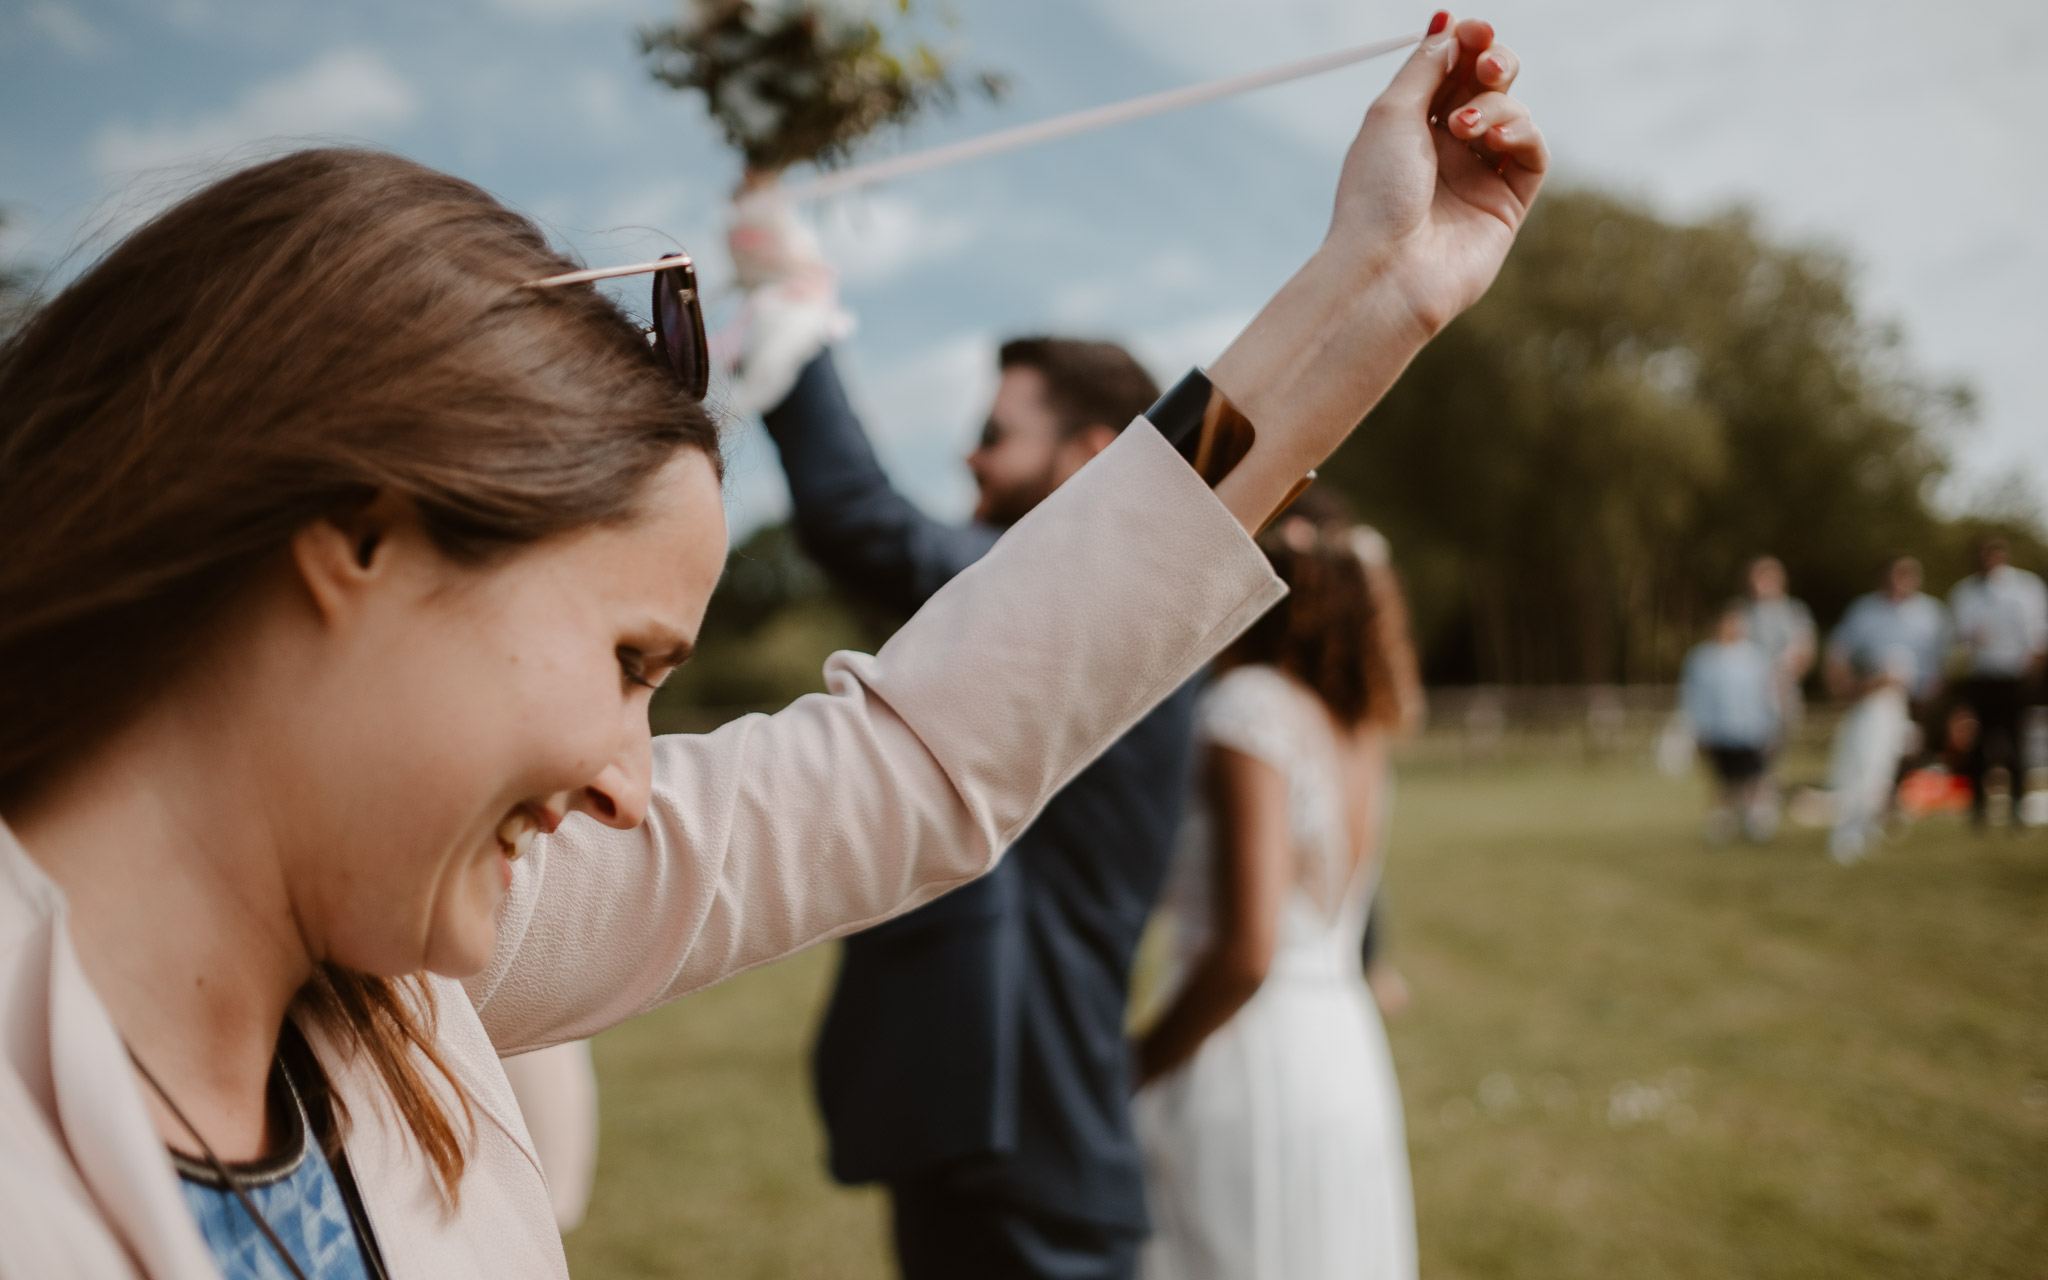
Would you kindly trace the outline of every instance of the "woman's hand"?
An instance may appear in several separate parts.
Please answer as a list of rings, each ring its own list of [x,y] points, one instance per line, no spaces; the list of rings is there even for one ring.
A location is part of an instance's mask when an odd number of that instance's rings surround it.
[[[1303,475],[1333,452],[1427,341],[1489,286],[1538,192],[1548,163],[1547,147],[1525,108],[1506,94],[1521,68],[1485,22],[1438,16],[1424,41],[1369,111],[1344,163],[1331,227],[1321,248],[1209,370],[1211,379],[1249,419],[1259,433],[1247,457],[1218,485],[1217,494],[1247,528],[1262,525]]]
[[[1450,27],[1448,14],[1437,15],[1447,28],[1426,39],[1371,109],[1345,160],[1332,222],[1320,259],[1324,269],[1351,276],[1363,287],[1383,272],[1394,277],[1418,324],[1431,335],[1480,297],[1494,278],[1540,187],[1548,162],[1547,148],[1526,107],[1507,95],[1519,71],[1519,61],[1507,47],[1495,44],[1491,25],[1471,18]]]

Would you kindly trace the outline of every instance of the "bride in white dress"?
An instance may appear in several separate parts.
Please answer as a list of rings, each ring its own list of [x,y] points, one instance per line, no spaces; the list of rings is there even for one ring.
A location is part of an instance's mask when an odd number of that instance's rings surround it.
[[[1388,740],[1420,719],[1421,700],[1402,604],[1382,538],[1306,501],[1260,540],[1292,593],[1230,651],[1197,716],[1205,785],[1165,896],[1175,939],[1169,1004],[1138,1045],[1142,1088],[1135,1105],[1155,1234],[1142,1255],[1143,1280],[1412,1280],[1417,1270],[1413,1210],[1400,1097],[1380,1016],[1360,971],[1360,943],[1377,882],[1391,797]]]

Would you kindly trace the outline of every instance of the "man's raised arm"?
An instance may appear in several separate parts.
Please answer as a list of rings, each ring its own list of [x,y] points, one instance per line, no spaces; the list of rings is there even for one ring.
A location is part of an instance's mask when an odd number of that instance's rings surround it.
[[[893,487],[848,400],[830,351],[825,349],[806,365],[788,396],[762,416],[778,447],[791,492],[794,524],[805,551],[842,585],[861,597],[907,613],[915,610],[948,580],[992,547],[1000,530],[984,525],[952,526],[931,518]]]

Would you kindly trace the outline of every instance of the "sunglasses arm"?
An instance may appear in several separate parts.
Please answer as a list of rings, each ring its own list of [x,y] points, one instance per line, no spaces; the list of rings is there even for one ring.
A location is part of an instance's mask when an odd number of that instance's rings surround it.
[[[581,270],[524,282],[521,287],[532,288],[545,288],[641,274],[647,274],[679,267],[688,268],[694,266],[688,255],[678,255],[653,262]]]

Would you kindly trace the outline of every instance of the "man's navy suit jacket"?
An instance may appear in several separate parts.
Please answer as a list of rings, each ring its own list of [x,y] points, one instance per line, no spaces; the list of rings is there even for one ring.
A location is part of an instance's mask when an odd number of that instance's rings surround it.
[[[1195,685],[1191,681],[1150,714],[1058,794],[992,873],[912,912],[849,938],[814,1054],[815,1084],[828,1133],[833,1176],[850,1183],[940,1176],[995,1199],[1094,1222],[1145,1229],[1141,1167],[1129,1114],[1130,1073],[1124,1033],[1129,973],[1141,932],[1161,889],[1188,788]],[[791,484],[796,532],[805,548],[846,591],[906,614],[993,546],[1001,530],[986,525],[952,526],[930,519],[892,488],[849,404],[829,351],[808,364],[786,401],[764,415]]]

